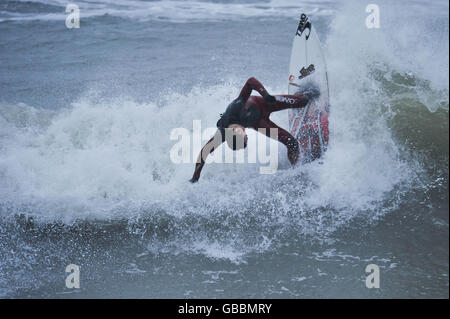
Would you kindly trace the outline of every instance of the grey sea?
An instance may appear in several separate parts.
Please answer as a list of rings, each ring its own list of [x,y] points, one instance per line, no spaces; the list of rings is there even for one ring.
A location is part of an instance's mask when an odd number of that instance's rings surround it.
[[[65,0],[0,1],[0,298],[449,298],[449,4],[447,0],[377,1],[380,27],[368,28],[367,1],[225,0],[154,1],[132,0],[76,0],[80,15],[79,28],[67,28],[71,21]],[[190,163],[175,163],[170,155],[176,142],[170,135],[177,128],[193,132],[193,121],[200,120],[206,142],[221,113],[251,75],[259,79],[272,94],[286,94],[291,46],[301,11],[307,13],[320,36],[327,65],[330,90],[330,143],[321,160],[291,168],[283,145],[279,144],[279,166],[276,174],[259,174],[263,163],[231,164],[207,163],[198,184],[190,184],[195,150],[189,150]],[[66,288],[67,265],[79,266],[80,288]],[[369,264],[379,268],[379,288],[366,288]],[[282,127],[288,128],[287,110],[273,114],[271,119]],[[256,133],[249,132],[249,140],[256,138]]]

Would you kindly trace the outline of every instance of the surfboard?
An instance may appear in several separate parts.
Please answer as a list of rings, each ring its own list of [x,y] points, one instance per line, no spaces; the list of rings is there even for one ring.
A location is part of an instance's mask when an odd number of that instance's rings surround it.
[[[300,148],[300,162],[305,163],[310,162],[321,157],[327,148],[329,137],[328,123],[329,105],[329,95],[328,80],[326,64],[319,39],[312,23],[306,15],[302,13],[293,42],[290,61],[288,92],[293,95],[300,94],[313,86],[318,87],[321,96],[308,102],[306,107],[298,109],[290,109],[288,113],[289,119],[289,128],[292,135],[299,140]]]

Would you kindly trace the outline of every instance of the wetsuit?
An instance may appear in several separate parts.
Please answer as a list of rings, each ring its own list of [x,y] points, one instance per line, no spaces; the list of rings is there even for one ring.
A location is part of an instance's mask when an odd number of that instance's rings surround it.
[[[297,162],[299,155],[299,143],[290,133],[278,126],[269,119],[271,113],[274,112],[291,108],[298,108],[305,107],[312,96],[308,95],[283,95],[271,96],[259,81],[252,77],[248,79],[237,98],[231,102],[217,123],[218,131],[208,142],[203,148],[199,156],[191,182],[196,182],[199,178],[207,156],[211,153],[221,144],[225,141],[225,128],[232,124],[238,124],[248,128],[252,128],[259,131],[269,137],[276,139],[282,143],[287,147],[289,160],[293,165]],[[277,136],[270,136],[270,128],[277,128]],[[252,90],[256,90],[263,97],[255,96],[251,96]],[[219,132],[221,133],[221,142],[212,144],[213,139],[220,139]]]

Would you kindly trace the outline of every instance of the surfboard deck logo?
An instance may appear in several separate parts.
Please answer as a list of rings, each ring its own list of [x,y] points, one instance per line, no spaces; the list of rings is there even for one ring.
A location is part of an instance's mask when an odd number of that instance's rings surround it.
[[[301,14],[301,16],[297,29],[296,35],[301,36],[306,29],[308,30],[308,33],[305,35],[306,39],[307,40],[308,40],[310,35],[311,29],[311,24],[308,20],[308,18],[305,14]]]
[[[318,89],[320,93],[319,97],[309,101],[306,107],[299,109],[293,109],[289,110],[289,126],[291,134],[298,139],[300,146],[300,158],[302,163],[309,162],[321,157],[327,148],[329,136],[328,125],[329,101],[328,85],[326,65],[322,49],[316,32],[312,23],[305,14],[301,14],[296,33],[294,37],[291,54],[289,73],[289,81],[288,90],[289,94],[300,94],[313,88]]]
[[[311,64],[306,68],[304,67],[299,71],[300,75],[298,78],[298,79],[302,79],[307,76],[311,74],[315,71],[315,68],[313,64]]]

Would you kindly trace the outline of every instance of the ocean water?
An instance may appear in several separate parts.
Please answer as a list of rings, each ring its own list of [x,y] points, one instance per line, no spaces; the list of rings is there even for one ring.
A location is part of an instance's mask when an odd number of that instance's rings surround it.
[[[80,29],[68,29],[65,25],[67,1],[60,0],[0,1],[0,298],[445,298],[449,296],[449,196],[448,177],[449,135],[449,1],[376,1],[380,9],[380,29],[366,28],[366,1],[233,0],[173,1],[109,0],[75,1],[81,12]],[[219,115],[249,77],[256,77],[274,94],[286,94],[290,49],[300,12],[308,13],[321,39],[328,67],[330,90],[330,144],[322,160],[291,168],[282,145],[279,149],[280,165],[275,175],[259,175],[259,164],[214,164],[206,166],[199,184],[188,183],[194,164],[175,164],[170,161],[170,131],[178,126],[192,130],[192,120],[201,120],[203,127],[214,127]],[[66,289],[66,265],[80,266],[80,289]],[[380,288],[366,289],[366,265],[375,264],[380,268]],[[282,111],[271,118],[280,125],[287,128],[287,112]]]

